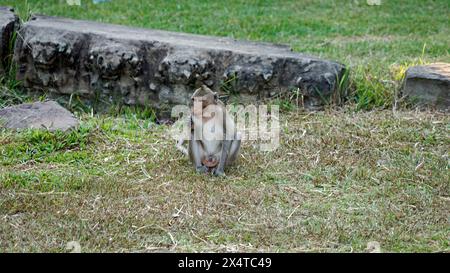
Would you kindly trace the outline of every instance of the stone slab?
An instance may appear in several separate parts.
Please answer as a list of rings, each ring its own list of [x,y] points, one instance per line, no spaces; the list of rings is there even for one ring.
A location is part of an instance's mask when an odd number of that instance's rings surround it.
[[[0,109],[0,128],[2,127],[10,129],[45,129],[50,131],[54,131],[58,130],[65,131],[75,128],[79,125],[79,121],[67,110],[54,101],[47,101],[45,102],[39,102],[16,105]]]
[[[0,75],[3,75],[8,68],[7,67],[12,57],[13,51],[13,43],[12,45],[13,32],[18,29],[19,25],[19,19],[14,13],[14,9],[7,7],[0,7]]]
[[[305,108],[314,108],[320,106],[336,95],[339,79],[345,72],[345,67],[338,63],[303,54],[293,52],[288,46],[275,44],[243,41],[232,39],[137,28],[93,22],[42,16],[36,16],[21,27],[20,36],[15,47],[15,61],[18,66],[17,77],[27,89],[39,91],[49,91],[54,94],[76,94],[109,102],[122,102],[129,105],[144,105],[163,110],[177,104],[188,104],[191,93],[203,83],[217,91],[223,90],[230,95],[250,97],[256,101],[300,88]]]
[[[413,103],[420,107],[429,107],[444,110],[450,110],[450,63],[436,63],[427,65],[409,67],[406,72],[403,90],[403,94]]]

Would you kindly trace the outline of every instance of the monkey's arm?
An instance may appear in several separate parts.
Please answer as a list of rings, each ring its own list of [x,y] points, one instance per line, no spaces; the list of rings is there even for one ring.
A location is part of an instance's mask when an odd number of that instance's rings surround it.
[[[224,140],[222,144],[222,148],[221,155],[219,163],[217,167],[214,171],[214,175],[219,176],[223,176],[225,175],[224,170],[225,165],[227,161],[228,155],[231,145],[231,140]]]
[[[208,168],[202,164],[201,157],[202,153],[203,154],[201,145],[199,141],[194,139],[193,132],[191,135],[191,139],[189,142],[189,153],[190,157],[194,164],[197,172],[200,173],[206,173],[208,170]]]
[[[232,142],[236,137],[236,130],[234,122],[231,118],[231,116],[227,114],[224,107],[223,106],[223,110],[222,114],[224,130],[221,154],[219,164],[215,170],[214,171],[214,175],[219,176],[223,176],[225,175],[224,170],[224,168],[228,159],[229,154],[232,143]]]

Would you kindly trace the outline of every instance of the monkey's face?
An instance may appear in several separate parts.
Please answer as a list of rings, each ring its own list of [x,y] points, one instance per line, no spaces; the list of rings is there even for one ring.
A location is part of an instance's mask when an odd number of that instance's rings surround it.
[[[202,116],[203,110],[206,106],[204,105],[206,104],[203,98],[204,97],[192,97],[191,106],[192,106],[192,110],[194,115],[200,117]]]
[[[201,87],[195,91],[191,98],[191,103],[193,114],[198,117],[204,116],[203,115],[204,109],[211,105],[213,105],[217,104],[218,97],[217,93],[214,92],[210,89],[206,87]]]

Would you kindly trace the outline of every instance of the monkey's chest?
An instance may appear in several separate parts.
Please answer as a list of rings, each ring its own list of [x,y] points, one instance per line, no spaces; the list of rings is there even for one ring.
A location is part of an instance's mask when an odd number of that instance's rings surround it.
[[[224,139],[224,131],[222,126],[216,126],[216,124],[212,122],[208,122],[204,124],[202,132],[202,137],[203,147],[207,154],[212,155],[220,152],[222,146],[222,142]]]

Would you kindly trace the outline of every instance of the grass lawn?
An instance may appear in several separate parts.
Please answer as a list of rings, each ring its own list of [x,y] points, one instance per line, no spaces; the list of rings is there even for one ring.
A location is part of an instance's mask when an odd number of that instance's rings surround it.
[[[274,153],[261,152],[250,142],[245,142],[237,165],[227,170],[227,178],[197,175],[188,160],[177,151],[165,125],[155,125],[147,112],[129,110],[111,115],[77,112],[82,127],[70,133],[52,133],[32,130],[17,133],[0,129],[0,252],[42,251],[65,252],[67,242],[78,241],[85,252],[102,251],[284,251],[362,252],[370,241],[380,242],[382,251],[405,252],[427,251],[450,251],[450,174],[449,170],[450,120],[448,113],[419,112],[403,107],[392,109],[404,70],[408,65],[439,61],[450,62],[450,8],[447,0],[426,1],[416,0],[382,1],[382,6],[369,6],[363,1],[304,0],[300,1],[223,1],[113,1],[95,5],[82,0],[82,7],[70,7],[63,1],[46,1],[0,0],[0,5],[14,6],[23,20],[31,12],[136,26],[290,44],[295,50],[339,61],[351,67],[350,99],[346,106],[338,109],[331,107],[321,112],[310,113],[288,107],[281,114],[281,146]],[[28,100],[20,94],[20,86],[6,84],[0,88],[0,106]]]
[[[93,4],[91,0],[81,0],[82,6],[68,6],[64,0],[43,1],[39,0],[0,0],[0,5],[14,6],[22,18],[27,18],[30,13],[37,13],[142,27],[209,35],[226,36],[242,39],[283,43],[289,44],[294,50],[312,54],[344,63],[352,69],[352,99],[358,109],[370,109],[374,107],[390,107],[394,101],[394,95],[406,67],[413,64],[440,61],[450,62],[449,46],[450,42],[450,6],[447,0],[398,0],[392,1],[382,0],[382,6],[368,6],[365,0],[303,0],[281,1],[229,0],[225,5],[223,0],[159,1],[113,0],[107,3]]]

